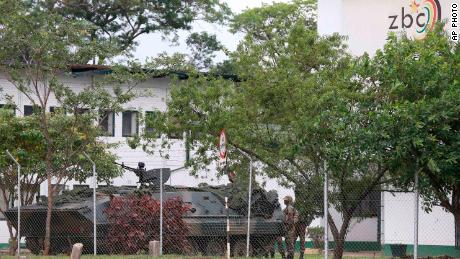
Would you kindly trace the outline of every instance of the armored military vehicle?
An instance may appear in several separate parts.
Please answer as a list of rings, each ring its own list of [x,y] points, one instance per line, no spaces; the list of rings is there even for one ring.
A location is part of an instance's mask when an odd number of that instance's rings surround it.
[[[160,181],[163,185],[163,194],[164,200],[173,197],[179,197],[189,208],[182,218],[188,228],[187,237],[190,247],[182,252],[187,255],[208,255],[215,256],[224,255],[226,251],[226,232],[227,216],[224,197],[229,197],[229,209],[231,253],[236,256],[246,255],[247,211],[247,192],[242,191],[235,183],[221,186],[201,186],[196,188],[164,185],[171,175],[168,168],[162,169],[163,179],[159,178],[159,169],[146,171],[140,162],[138,168],[132,168],[122,165],[126,169],[133,171],[139,176],[140,188],[128,187],[113,187],[97,188],[96,212],[97,216],[97,252],[101,254],[110,253],[110,249],[107,244],[108,230],[114,222],[109,222],[105,212],[110,204],[111,198],[118,196],[127,196],[141,189],[150,193],[155,199],[159,199],[159,191]],[[79,242],[84,244],[84,252],[89,253],[93,252],[93,210],[92,189],[87,188],[66,193],[56,196],[51,221],[51,254],[67,253],[73,244]],[[283,235],[282,213],[276,191],[267,192],[260,188],[254,188],[252,195],[252,203],[250,227],[250,253],[254,256],[265,256],[277,237]],[[43,248],[45,232],[46,208],[46,202],[21,207],[21,234],[26,240],[26,247],[35,254],[39,254]],[[4,213],[6,217],[16,228],[17,216],[17,208],[11,208]]]

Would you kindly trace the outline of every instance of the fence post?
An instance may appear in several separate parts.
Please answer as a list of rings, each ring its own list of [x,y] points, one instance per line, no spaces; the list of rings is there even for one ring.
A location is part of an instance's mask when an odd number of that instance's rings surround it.
[[[159,241],[160,249],[160,256],[164,255],[163,254],[163,167],[161,167],[160,170],[160,182],[159,180],[160,186],[160,237],[159,235],[160,243]]]
[[[81,257],[82,252],[83,248],[83,244],[81,243],[77,243],[73,245],[71,255],[71,259],[80,259]]]
[[[416,259],[418,258],[418,238],[419,208],[419,177],[418,162],[417,160],[416,165],[415,175],[414,192],[415,197],[414,202],[414,247],[413,258]]]
[[[21,167],[17,160],[14,158],[8,150],[6,150],[6,153],[11,160],[17,165],[18,171],[17,179],[18,183],[17,190],[18,202],[17,209],[18,213],[17,224],[17,240],[16,238],[18,250],[17,254],[18,258],[22,257],[20,255],[21,250],[20,243],[21,237],[20,230],[21,228],[20,223],[21,215],[20,211],[21,207],[21,185],[20,181],[21,177]]]
[[[252,173],[253,167],[252,162],[252,158],[248,156],[249,160],[250,173],[249,177],[248,196],[248,217],[247,222],[248,220],[247,229],[247,237],[246,252],[246,256],[249,257],[250,237],[250,227],[251,213],[252,187]]]
[[[328,178],[327,167],[325,163],[324,170],[324,198],[323,196],[324,202],[324,258],[327,259],[328,257],[328,243],[329,241],[328,236],[329,238],[328,231],[329,233],[328,228]]]
[[[92,163],[93,177],[93,254],[96,255],[97,253],[97,227],[96,208],[96,196],[97,180],[96,165],[92,159],[85,153],[87,152],[83,152],[84,156]]]
[[[225,197],[225,204],[227,223],[226,231],[227,233],[227,259],[230,259],[230,252],[231,254],[230,247],[230,228],[229,215],[228,198],[229,197]]]

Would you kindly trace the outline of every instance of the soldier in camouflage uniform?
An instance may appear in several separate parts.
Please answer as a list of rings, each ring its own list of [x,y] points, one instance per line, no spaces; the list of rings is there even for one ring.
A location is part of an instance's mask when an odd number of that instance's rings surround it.
[[[283,245],[282,236],[278,236],[273,242],[273,244],[271,244],[269,251],[271,259],[275,257],[275,244],[276,244],[281,255],[282,259],[285,259],[285,253]]]
[[[294,245],[296,238],[296,228],[298,221],[298,212],[293,206],[293,200],[291,196],[287,196],[283,198],[285,206],[287,207],[283,210],[284,216],[284,224],[286,233],[285,238],[286,241],[287,259],[293,259],[294,257]]]
[[[300,254],[299,259],[303,259],[304,254],[305,250],[305,241],[306,227],[308,226],[307,222],[304,217],[302,217],[299,213],[299,220],[296,225],[295,230],[295,235],[294,239],[296,239],[298,236],[300,240],[300,251],[299,249]]]

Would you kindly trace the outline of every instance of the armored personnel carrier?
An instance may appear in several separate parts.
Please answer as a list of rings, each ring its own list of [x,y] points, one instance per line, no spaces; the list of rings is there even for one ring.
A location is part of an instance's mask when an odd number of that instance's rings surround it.
[[[211,186],[205,185],[196,188],[164,185],[170,176],[170,168],[162,169],[163,179],[159,178],[159,169],[146,171],[140,162],[138,168],[132,168],[122,165],[125,169],[133,171],[138,175],[141,184],[140,188],[128,187],[115,187],[111,186],[97,189],[96,213],[97,217],[97,253],[104,254],[112,252],[106,243],[110,227],[115,227],[116,222],[110,222],[105,212],[109,206],[112,198],[118,196],[127,196],[141,190],[147,192],[155,199],[159,199],[160,195],[159,186],[163,183],[163,200],[178,196],[190,209],[181,217],[187,226],[186,237],[190,248],[182,250],[185,255],[206,255],[215,256],[224,255],[226,251],[226,236],[227,216],[224,197],[229,197],[229,210],[231,253],[235,256],[241,256],[246,254],[247,217],[247,192],[242,191],[235,183],[221,186]],[[92,189],[75,190],[56,196],[52,212],[51,227],[51,254],[67,253],[73,244],[79,242],[84,244],[84,252],[89,253],[93,252],[93,204]],[[276,237],[283,235],[282,213],[278,200],[278,194],[274,191],[267,192],[260,188],[254,188],[252,195],[250,230],[250,253],[254,256],[265,256],[272,247]],[[33,254],[39,254],[43,248],[45,233],[46,209],[46,202],[21,207],[21,234],[26,240],[26,246]],[[17,208],[10,208],[5,213],[6,218],[16,227],[17,217]]]

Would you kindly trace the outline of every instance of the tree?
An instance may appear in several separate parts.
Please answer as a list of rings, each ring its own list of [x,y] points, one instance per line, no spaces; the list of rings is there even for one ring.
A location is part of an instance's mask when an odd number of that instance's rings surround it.
[[[48,187],[47,193],[48,199],[47,203],[46,234],[44,242],[44,255],[50,254],[50,234],[51,214],[56,186],[71,179],[84,180],[89,176],[90,166],[84,157],[83,152],[90,154],[101,165],[98,169],[101,179],[108,179],[122,172],[112,162],[117,158],[106,150],[109,146],[98,140],[102,132],[96,123],[106,111],[121,111],[121,105],[134,97],[132,89],[142,76],[137,76],[136,69],[124,69],[127,73],[120,73],[121,69],[115,67],[110,83],[114,86],[112,90],[106,87],[105,82],[96,78],[83,90],[75,93],[66,83],[65,78],[71,64],[80,64],[100,49],[89,37],[92,27],[84,21],[65,18],[55,12],[43,11],[38,8],[31,9],[18,1],[2,2],[2,12],[0,38],[0,49],[1,71],[11,85],[17,89],[36,108],[35,121],[41,140],[42,152],[37,154],[43,159],[43,172],[32,172],[45,177]],[[51,98],[57,99],[59,106],[53,114],[48,112]],[[128,90],[122,89],[121,84],[127,85]]]
[[[420,178],[419,189],[424,200],[423,205],[428,213],[433,206],[440,206],[454,215],[456,228],[460,230],[460,175],[459,171],[460,159],[460,133],[460,90],[458,76],[460,72],[460,47],[449,40],[443,29],[443,25],[439,24],[434,30],[429,32],[423,41],[415,41],[404,35],[400,37],[392,34],[383,50],[377,52],[376,57],[369,61],[370,79],[374,84],[379,85],[381,96],[385,96],[379,103],[390,113],[398,123],[394,127],[395,136],[397,140],[394,150],[394,162],[391,171],[400,178],[398,187],[410,190],[413,186],[414,173],[418,171]]]
[[[387,182],[389,148],[393,145],[386,119],[387,115],[374,105],[378,92],[369,87],[366,77],[357,77],[357,73],[365,63],[365,58],[355,59],[348,55],[339,35],[321,37],[316,33],[314,3],[310,1],[295,1],[291,3],[277,3],[245,11],[234,19],[231,26],[235,30],[245,32],[245,37],[231,56],[231,60],[238,78],[233,81],[212,73],[205,75],[195,75],[179,83],[172,88],[167,112],[158,118],[158,129],[168,132],[185,132],[188,136],[187,142],[194,150],[194,155],[189,163],[194,172],[204,169],[213,161],[217,161],[216,138],[222,128],[226,129],[231,147],[229,151],[230,162],[228,166],[229,170],[243,171],[247,162],[237,149],[251,156],[260,165],[255,172],[279,180],[285,187],[294,187],[298,196],[320,201],[322,197],[318,188],[304,188],[313,183],[323,182],[323,176],[326,171],[330,177],[331,206],[341,214],[342,218],[337,222],[330,213],[328,218],[335,241],[335,258],[341,258],[350,224],[362,202],[372,191],[379,190],[380,184]],[[299,200],[295,203],[301,206],[306,218],[313,218],[322,212],[322,202],[305,203]]]
[[[217,40],[216,35],[209,34],[206,32],[202,32],[200,33],[194,33],[190,34],[186,41],[187,46],[191,50],[192,54],[191,60],[192,60],[194,64],[196,69],[209,69],[213,64],[213,59],[216,55],[215,52],[219,51],[224,49],[223,45]]]
[[[35,121],[28,118],[20,118],[15,116],[14,109],[2,109],[0,111],[0,150],[2,150],[0,157],[0,170],[1,174],[0,181],[0,190],[3,202],[2,208],[7,209],[12,206],[17,198],[16,194],[17,178],[17,172],[15,167],[11,166],[12,162],[5,154],[5,150],[9,150],[19,161],[22,167],[23,180],[21,183],[21,204],[28,204],[32,203],[41,183],[45,180],[42,174],[36,174],[43,172],[42,156],[43,152],[42,138]],[[14,255],[17,247],[17,232],[13,231],[11,223],[7,220],[7,225],[11,241],[10,248],[10,254]],[[3,213],[3,209],[0,212]]]
[[[1,139],[0,170],[1,174],[0,181],[0,190],[3,200],[3,208],[7,209],[13,206],[14,202],[17,201],[24,205],[29,205],[35,202],[35,199],[39,193],[40,185],[47,180],[45,168],[45,154],[46,150],[43,135],[40,129],[39,117],[37,114],[25,117],[17,117],[12,109],[0,109],[0,141]],[[85,151],[96,161],[96,165],[98,169],[98,181],[106,181],[120,174],[120,169],[114,163],[116,156],[107,151],[108,145],[94,141],[90,143]],[[69,167],[76,169],[74,170],[68,169],[65,175],[61,181],[64,182],[71,179],[80,181],[84,181],[92,174],[91,170],[92,166],[83,155],[73,157]],[[64,131],[73,131],[74,123],[67,123],[70,116],[62,116],[49,114],[46,116],[53,116],[48,120],[52,121],[49,127],[51,132],[63,133],[62,127],[67,129]],[[18,161],[21,166],[21,200],[16,196],[17,190],[17,171],[10,158],[6,156],[4,150],[9,150]],[[14,232],[10,221],[7,224],[11,240],[15,241],[18,233]],[[69,143],[55,137],[53,141],[67,144]],[[16,249],[14,243],[10,248],[10,253],[14,254]],[[100,132],[98,128],[95,127],[91,130]],[[77,134],[86,134],[83,131]],[[58,157],[54,155],[54,160]]]
[[[151,33],[161,33],[167,36],[173,34],[175,35],[178,30],[191,30],[192,22],[201,20],[213,23],[223,23],[230,17],[231,12],[228,6],[220,0],[167,1],[160,0],[128,1],[115,0],[117,1],[105,0],[92,1],[88,0],[83,1],[77,0],[48,0],[33,2],[32,7],[37,7],[52,12],[56,12],[66,18],[85,21],[93,25],[89,36],[94,40],[100,43],[108,41],[115,54],[120,51],[130,51],[136,44],[135,40],[141,35]],[[102,62],[108,53],[96,53]]]

